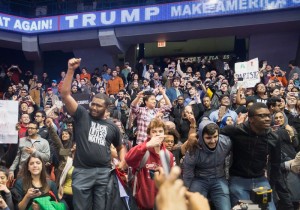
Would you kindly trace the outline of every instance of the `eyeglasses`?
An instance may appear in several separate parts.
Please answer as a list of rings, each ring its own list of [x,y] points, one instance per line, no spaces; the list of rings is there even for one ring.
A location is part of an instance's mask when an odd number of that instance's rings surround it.
[[[271,118],[271,114],[257,114],[252,116],[257,116],[261,118]]]
[[[27,130],[33,130],[38,128],[28,127],[27,126]]]

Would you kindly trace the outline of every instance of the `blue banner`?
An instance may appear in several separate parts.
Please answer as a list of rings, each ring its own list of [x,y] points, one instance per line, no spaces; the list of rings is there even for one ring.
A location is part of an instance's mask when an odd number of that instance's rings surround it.
[[[140,7],[126,8],[111,10],[82,13],[48,17],[42,18],[36,18],[30,19],[3,14],[0,14],[0,29],[24,33],[37,33],[63,31],[70,30],[96,28],[109,27],[121,25],[127,25],[170,21],[208,17],[229,15],[250,13],[293,8],[300,8],[300,0],[208,0],[198,1],[193,1],[146,6]]]

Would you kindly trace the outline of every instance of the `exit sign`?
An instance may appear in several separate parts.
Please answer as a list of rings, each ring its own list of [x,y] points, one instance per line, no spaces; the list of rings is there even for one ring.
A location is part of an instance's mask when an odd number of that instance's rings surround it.
[[[166,42],[164,41],[158,41],[158,46],[157,44],[158,48],[166,47]]]

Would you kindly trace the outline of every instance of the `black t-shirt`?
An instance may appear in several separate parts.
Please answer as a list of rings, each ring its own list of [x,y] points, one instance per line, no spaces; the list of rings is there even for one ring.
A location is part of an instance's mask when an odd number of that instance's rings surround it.
[[[74,161],[74,166],[81,168],[106,167],[111,167],[111,156],[110,145],[112,144],[116,147],[121,146],[121,136],[118,127],[112,122],[108,120],[96,120],[92,119],[87,110],[79,104],[74,116],[74,137],[76,144],[76,151]]]
[[[254,96],[248,96],[246,99],[246,101],[253,101],[257,103],[259,102],[262,103],[266,104],[267,103],[267,99],[263,99],[261,98],[257,95],[252,95]]]

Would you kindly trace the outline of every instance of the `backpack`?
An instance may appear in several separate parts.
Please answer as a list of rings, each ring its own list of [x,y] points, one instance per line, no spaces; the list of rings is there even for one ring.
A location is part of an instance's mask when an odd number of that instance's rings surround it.
[[[145,166],[148,159],[150,155],[150,154],[149,150],[147,150],[142,159],[139,166],[136,171],[134,175],[135,176],[130,175],[130,172],[128,175],[128,179],[130,182],[133,178],[134,179],[133,182],[133,196],[137,195],[136,194],[137,176],[141,169]],[[170,168],[170,156],[169,152],[166,152],[167,156],[167,160],[168,168]]]

